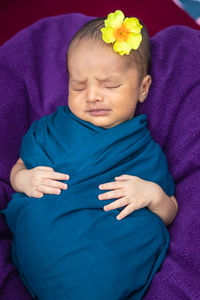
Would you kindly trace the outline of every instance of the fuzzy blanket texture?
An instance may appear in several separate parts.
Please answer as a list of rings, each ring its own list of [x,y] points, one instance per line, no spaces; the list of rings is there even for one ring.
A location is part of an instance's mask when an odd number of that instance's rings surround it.
[[[168,158],[169,168],[176,185],[176,195],[179,206],[179,212],[173,224],[168,228],[171,238],[167,256],[161,268],[154,278],[144,298],[146,300],[167,300],[190,299],[195,300],[200,298],[200,289],[199,285],[200,275],[200,219],[199,215],[200,175],[200,124],[199,120],[200,94],[200,31],[183,26],[172,26],[158,33],[151,39],[152,47],[152,60],[151,73],[153,82],[148,99],[142,104],[138,106],[137,114],[145,113],[148,118],[149,129],[155,141],[159,143]],[[13,192],[9,182],[9,172],[19,156],[19,150],[23,136],[33,121],[53,112],[58,106],[67,104],[68,82],[65,61],[65,57],[69,42],[74,33],[86,22],[92,18],[79,14],[69,14],[40,20],[28,28],[20,32],[0,48],[0,91],[1,95],[0,126],[0,209],[5,208],[10,200]],[[12,235],[2,215],[0,215],[0,299],[5,300],[19,299],[24,300],[32,299],[30,294],[23,284],[16,269],[11,260],[11,245]]]

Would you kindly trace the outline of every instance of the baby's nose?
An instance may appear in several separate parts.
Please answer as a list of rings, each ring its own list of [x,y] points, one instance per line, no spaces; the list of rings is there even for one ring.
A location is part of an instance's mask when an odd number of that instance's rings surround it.
[[[92,87],[88,87],[87,92],[87,101],[92,102],[99,101],[103,101],[103,96],[99,88],[95,86],[90,86]]]

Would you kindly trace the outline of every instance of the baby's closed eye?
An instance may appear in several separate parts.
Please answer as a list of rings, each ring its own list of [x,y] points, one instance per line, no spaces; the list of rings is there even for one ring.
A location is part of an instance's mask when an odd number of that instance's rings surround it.
[[[122,85],[120,84],[108,84],[104,86],[105,88],[112,89],[118,88]]]

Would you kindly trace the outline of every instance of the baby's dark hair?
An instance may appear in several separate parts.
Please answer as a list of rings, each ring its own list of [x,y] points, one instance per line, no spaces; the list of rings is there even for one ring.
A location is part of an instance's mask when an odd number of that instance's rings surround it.
[[[138,49],[136,50],[131,50],[130,54],[129,55],[131,61],[130,65],[138,69],[140,76],[141,81],[142,79],[145,75],[149,73],[150,64],[151,60],[151,52],[149,35],[146,26],[139,20],[140,23],[143,27],[141,31],[142,37],[142,41]],[[96,18],[91,20],[85,24],[80,29],[73,37],[69,45],[69,46],[68,50],[72,44],[76,41],[85,41],[89,40],[98,41],[105,43],[102,39],[102,35],[101,28],[105,27],[105,26],[104,22],[106,18]]]

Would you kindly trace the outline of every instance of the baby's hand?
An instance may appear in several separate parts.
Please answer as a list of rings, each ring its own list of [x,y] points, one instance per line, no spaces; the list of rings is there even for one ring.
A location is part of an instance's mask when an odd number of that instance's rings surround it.
[[[155,183],[148,181],[142,179],[138,177],[129,175],[121,175],[123,176],[116,177],[114,182],[105,183],[100,185],[98,189],[105,190],[109,190],[111,191],[101,194],[99,194],[98,197],[99,200],[105,200],[117,198],[118,199],[107,205],[103,207],[105,211],[106,211],[126,206],[118,215],[117,218],[119,221],[134,211],[145,207],[151,204],[153,204],[156,199],[157,194],[159,191],[159,186]]]
[[[61,173],[55,172],[53,168],[50,167],[40,166],[29,170],[25,169],[21,170],[17,175],[16,181],[21,182],[21,186],[23,187],[23,192],[30,197],[40,198],[45,194],[60,194],[60,193],[62,189],[66,190],[68,188],[67,184],[58,181],[60,180],[64,180],[64,181],[69,179],[69,175],[68,175]]]

